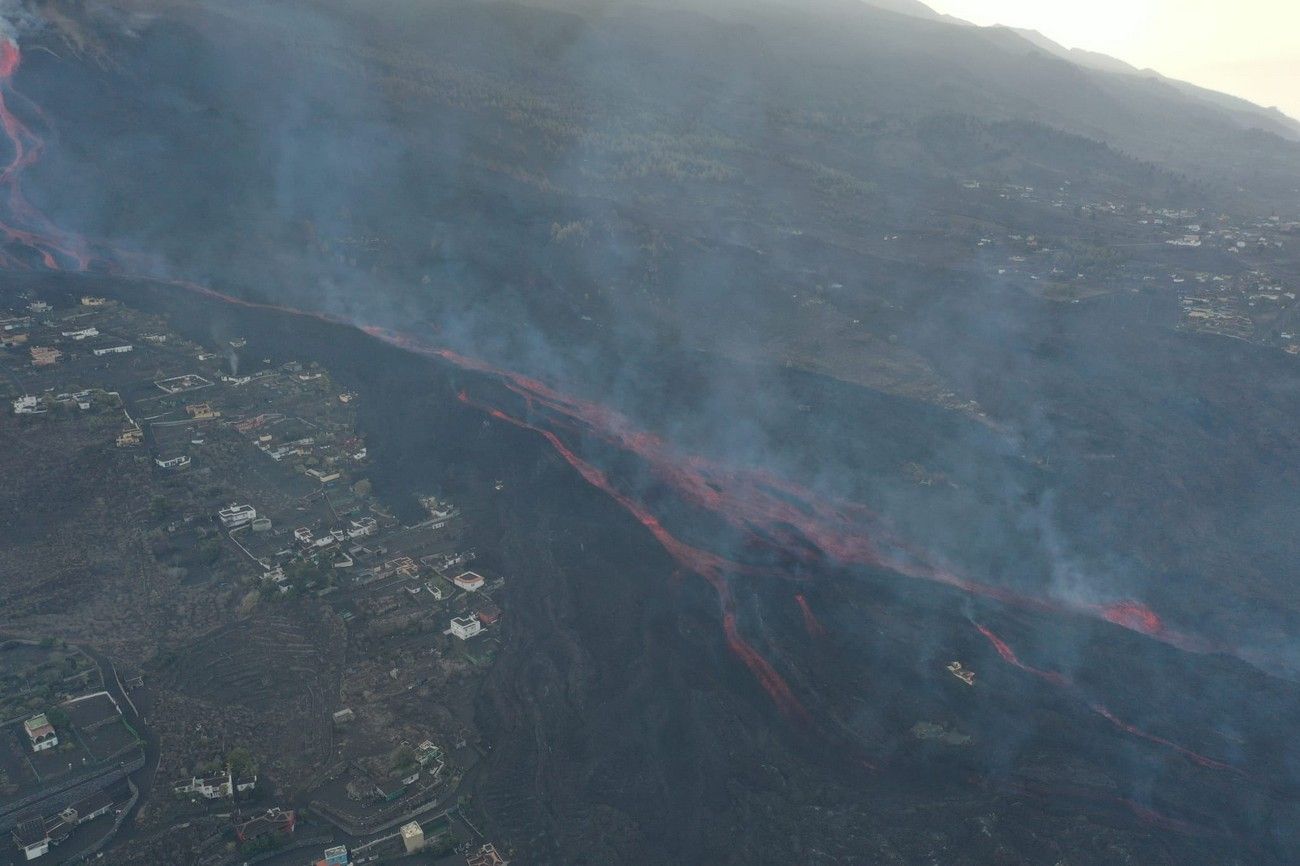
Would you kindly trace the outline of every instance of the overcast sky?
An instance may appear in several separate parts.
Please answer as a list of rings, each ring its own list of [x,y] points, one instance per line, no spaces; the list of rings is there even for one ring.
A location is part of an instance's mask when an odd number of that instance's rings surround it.
[[[924,0],[934,9],[983,25],[996,23],[1034,29],[1063,45],[1103,52],[1142,68],[1150,67],[1167,75],[1241,96],[1264,105],[1275,105],[1300,120],[1300,0]]]

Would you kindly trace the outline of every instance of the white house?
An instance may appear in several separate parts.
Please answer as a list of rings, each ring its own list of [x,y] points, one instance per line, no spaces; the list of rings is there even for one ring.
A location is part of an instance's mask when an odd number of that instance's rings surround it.
[[[25,721],[24,728],[34,752],[39,752],[56,747],[59,743],[57,733],[45,714],[41,713]]]
[[[450,619],[450,630],[452,634],[461,639],[465,640],[476,635],[482,631],[482,623],[475,617],[467,616],[465,617],[458,617]]]
[[[155,458],[155,462],[158,467],[166,469],[173,468],[182,468],[190,465],[191,461],[190,457],[184,455],[165,459],[161,458]]]
[[[409,854],[419,851],[424,847],[425,841],[424,834],[421,826],[418,821],[413,821],[400,827],[400,832],[404,847],[405,852]]]
[[[377,521],[372,517],[366,517],[358,521],[350,521],[350,525],[347,531],[347,537],[354,540],[372,535],[377,532]]]
[[[20,822],[13,832],[14,840],[18,847],[23,850],[26,860],[32,860],[42,856],[49,851],[51,841],[42,819],[35,818]]]
[[[23,396],[13,401],[13,405],[15,414],[39,414],[47,411],[41,406],[39,398],[35,396]]]
[[[234,789],[229,768],[225,768],[225,771],[206,778],[193,777],[187,782],[174,786],[174,792],[179,793],[195,793],[207,799],[228,798],[232,796]]]
[[[348,848],[344,845],[338,845],[324,850],[324,859],[318,862],[325,864],[323,866],[349,866]]]
[[[444,754],[440,748],[431,741],[425,740],[418,745],[416,752],[416,756],[422,768],[426,769],[431,777],[436,779],[440,776],[445,768]]]
[[[127,353],[133,351],[133,346],[129,344],[125,344],[111,347],[98,348],[93,350],[94,356],[101,356],[109,354],[118,354]]]
[[[257,513],[254,507],[246,504],[242,505],[232,503],[231,505],[218,511],[218,517],[223,526],[228,529],[233,529],[250,523],[256,519]]]

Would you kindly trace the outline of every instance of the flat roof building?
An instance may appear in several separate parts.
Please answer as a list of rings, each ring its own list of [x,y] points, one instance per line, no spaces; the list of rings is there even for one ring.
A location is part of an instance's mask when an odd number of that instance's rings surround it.
[[[458,587],[469,592],[474,592],[482,588],[485,582],[485,578],[477,573],[472,571],[467,571],[453,577],[452,581]]]
[[[478,618],[473,616],[468,616],[464,617],[458,617],[450,619],[450,630],[453,635],[463,640],[465,640],[478,634],[482,631],[482,624]]]
[[[323,853],[323,859],[317,862],[316,866],[349,866],[348,850],[346,845],[339,845],[325,849]]]
[[[20,822],[14,830],[12,836],[19,849],[23,851],[26,860],[33,860],[48,853],[51,841],[44,822],[40,817]]]
[[[413,853],[422,849],[425,841],[422,828],[418,821],[413,821],[402,826],[400,831],[404,846],[407,853]]]
[[[228,529],[233,529],[251,522],[257,518],[256,509],[250,505],[233,504],[218,511],[218,517],[223,526]]]

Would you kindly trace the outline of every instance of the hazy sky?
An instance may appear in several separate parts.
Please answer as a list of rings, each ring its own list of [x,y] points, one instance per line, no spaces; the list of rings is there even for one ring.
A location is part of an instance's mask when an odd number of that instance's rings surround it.
[[[1062,45],[1103,52],[1142,68],[1150,67],[1167,75],[1241,96],[1264,105],[1275,105],[1300,120],[1300,0],[924,0],[934,9],[983,25],[996,23],[1035,29]]]

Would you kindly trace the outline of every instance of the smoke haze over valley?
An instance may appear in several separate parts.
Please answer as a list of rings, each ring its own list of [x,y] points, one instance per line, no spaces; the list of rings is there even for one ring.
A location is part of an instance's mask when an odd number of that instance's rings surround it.
[[[902,0],[56,0],[0,3],[0,297],[8,401],[92,386],[119,396],[164,492],[122,511],[160,523],[134,547],[155,549],[194,520],[164,475],[166,430],[183,428],[202,494],[215,509],[245,498],[236,478],[200,466],[210,445],[185,425],[226,413],[221,428],[247,434],[292,414],[268,397],[211,415],[221,395],[277,368],[295,389],[324,369],[355,413],[342,455],[302,465],[324,492],[297,495],[285,511],[307,522],[317,495],[361,537],[363,512],[395,534],[323,586],[125,591],[132,635],[96,636],[107,591],[89,586],[55,609],[24,598],[18,566],[60,529],[29,517],[32,500],[65,495],[15,482],[0,513],[13,557],[0,560],[0,637],[33,643],[49,635],[142,673],[144,771],[120,837],[103,843],[108,863],[158,862],[166,826],[213,819],[216,806],[176,812],[163,778],[150,794],[145,778],[194,757],[147,729],[169,730],[166,713],[211,700],[202,728],[228,710],[194,682],[217,682],[215,654],[237,684],[284,698],[294,687],[241,668],[225,629],[324,647],[283,726],[325,731],[296,757],[268,732],[238,743],[262,763],[258,812],[273,804],[301,812],[298,840],[269,863],[313,862],[325,842],[396,847],[395,827],[438,811],[451,821],[461,853],[492,841],[513,863],[1292,863],[1300,847],[1300,122],[1273,109],[1065,48],[1036,33],[971,26]],[[154,403],[187,370],[143,366],[119,387],[97,353],[75,383],[34,369],[41,340],[71,354],[98,302],[157,316],[223,366],[202,406]],[[443,724],[454,783],[401,820],[342,819],[364,773],[340,710],[401,733],[401,751],[425,734],[417,724]],[[462,591],[423,621],[374,602],[411,534],[449,521],[438,497],[460,502],[456,546],[473,548],[497,595],[481,598],[432,564],[444,549],[410,563],[433,586]],[[319,555],[292,547],[261,555],[221,517],[216,561],[300,578]],[[463,692],[410,681],[411,658],[444,655]],[[150,633],[146,619],[202,609],[204,629]],[[35,461],[40,429],[15,419],[0,440]],[[481,619],[493,644],[466,651],[455,615]],[[165,856],[192,863],[216,843],[200,839]],[[228,862],[256,853],[238,829]],[[382,675],[362,689],[348,679],[370,665]],[[289,445],[324,438],[322,420]]]

